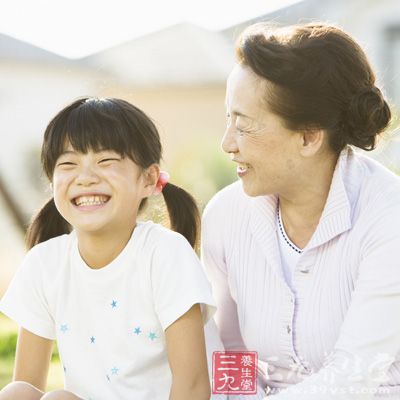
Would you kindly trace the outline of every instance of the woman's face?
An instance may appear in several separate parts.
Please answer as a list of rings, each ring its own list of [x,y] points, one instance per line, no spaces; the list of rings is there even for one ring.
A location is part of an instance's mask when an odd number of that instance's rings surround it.
[[[232,160],[237,163],[237,174],[241,178],[244,190],[248,195],[253,196],[287,192],[291,185],[296,185],[296,179],[301,169],[299,150],[302,140],[302,134],[285,128],[282,119],[268,110],[265,100],[268,95],[267,81],[254,74],[250,68],[238,65],[233,70],[228,78],[226,96],[227,120],[227,128],[222,141],[222,149],[231,155]]]

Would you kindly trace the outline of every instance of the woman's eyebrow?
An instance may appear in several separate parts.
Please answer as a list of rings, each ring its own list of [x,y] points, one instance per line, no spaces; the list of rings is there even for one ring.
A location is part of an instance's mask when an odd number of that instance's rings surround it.
[[[251,119],[253,120],[254,118],[250,116],[245,114],[242,112],[238,110],[232,110],[232,114],[235,114],[233,115],[241,117]]]
[[[237,109],[233,109],[231,112],[232,115],[243,117],[251,119],[255,119],[253,117],[249,116]],[[226,102],[225,101],[225,105],[226,113],[229,114],[228,110],[228,106]]]

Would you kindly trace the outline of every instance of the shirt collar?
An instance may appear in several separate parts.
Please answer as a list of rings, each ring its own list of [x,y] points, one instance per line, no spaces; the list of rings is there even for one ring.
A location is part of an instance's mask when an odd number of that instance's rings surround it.
[[[351,161],[354,157],[354,151],[350,146],[346,146],[341,152],[335,167],[327,200],[317,228],[309,242],[304,250],[308,250],[323,244],[351,228],[351,216],[352,212],[350,198],[353,194],[347,188],[349,181],[354,175],[350,170]],[[277,195],[269,195],[250,198],[252,208],[251,211],[252,231],[256,239],[260,244],[269,258],[276,253],[277,247],[276,225]],[[355,185],[352,190],[356,189]]]
[[[352,225],[351,218],[352,210],[349,195],[352,193],[348,193],[346,182],[351,175],[350,172],[351,160],[354,156],[354,150],[348,145],[340,154],[335,168],[327,200],[316,230],[306,248],[307,249],[319,246],[325,243],[344,232],[350,229]]]

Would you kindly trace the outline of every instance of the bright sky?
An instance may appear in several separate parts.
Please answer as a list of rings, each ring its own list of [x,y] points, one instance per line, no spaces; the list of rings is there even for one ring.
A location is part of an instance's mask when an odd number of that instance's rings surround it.
[[[7,0],[1,0],[0,15],[0,32],[30,43],[63,56],[71,58],[79,58],[135,38],[181,22],[189,22],[211,30],[219,30],[300,1],[300,0],[149,0]]]

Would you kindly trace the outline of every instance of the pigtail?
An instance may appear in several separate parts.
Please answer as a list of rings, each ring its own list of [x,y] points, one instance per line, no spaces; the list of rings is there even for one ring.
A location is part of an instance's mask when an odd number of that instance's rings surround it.
[[[71,227],[69,223],[61,216],[56,207],[52,197],[40,210],[32,220],[26,234],[26,244],[29,249],[40,243],[57,236],[70,233]]]
[[[171,229],[182,234],[186,238],[193,248],[196,248],[199,234],[200,218],[200,214],[195,199],[187,192],[181,188],[171,183],[167,183],[162,191],[164,198],[167,207],[171,225]]]

